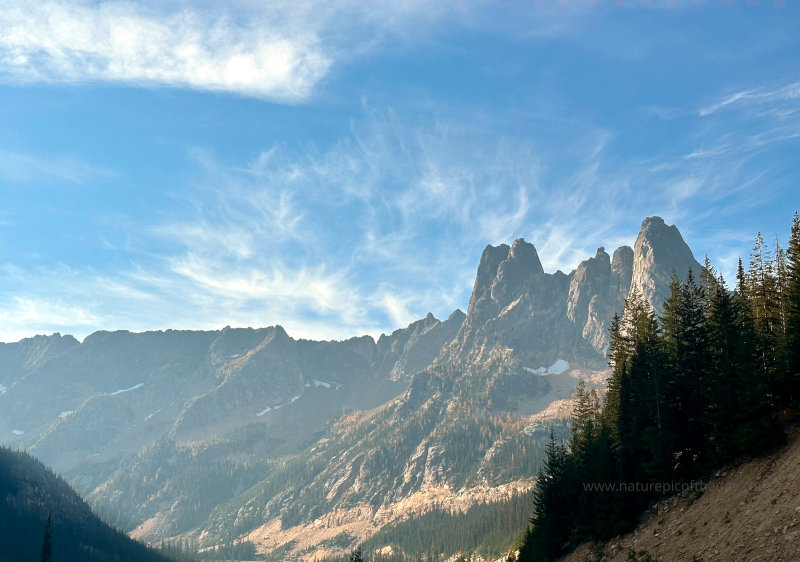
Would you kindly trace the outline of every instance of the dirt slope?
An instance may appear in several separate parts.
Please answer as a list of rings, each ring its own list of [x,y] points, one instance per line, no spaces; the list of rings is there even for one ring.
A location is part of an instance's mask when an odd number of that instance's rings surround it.
[[[688,491],[662,502],[650,510],[634,532],[611,541],[605,546],[602,560],[693,561],[698,560],[800,562],[800,427],[790,429],[788,445],[775,454],[747,462],[723,471],[711,480],[703,493]],[[563,560],[570,561],[598,559],[599,552],[588,545],[584,545]]]

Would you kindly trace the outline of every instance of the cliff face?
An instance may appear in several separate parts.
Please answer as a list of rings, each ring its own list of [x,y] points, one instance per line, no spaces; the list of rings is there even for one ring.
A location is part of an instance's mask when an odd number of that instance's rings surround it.
[[[633,266],[631,288],[635,289],[647,299],[656,311],[660,311],[662,303],[669,295],[669,282],[674,271],[681,280],[685,280],[688,271],[692,269],[695,279],[699,279],[701,268],[675,225],[668,225],[659,217],[648,217],[643,221],[641,229],[634,246]]]
[[[610,320],[615,312],[621,312],[630,290],[638,290],[658,311],[669,292],[669,284],[673,270],[683,279],[690,268],[699,276],[700,267],[675,226],[668,226],[658,217],[649,217],[643,223],[634,248],[625,246],[615,249],[612,259],[601,246],[595,256],[582,262],[568,276],[559,271],[552,274],[544,272],[534,246],[519,238],[512,246],[489,246],[483,251],[465,321],[457,338],[456,351],[449,360],[481,361],[496,344],[512,349],[524,366],[536,369],[563,357],[588,368],[601,368],[605,365]]]

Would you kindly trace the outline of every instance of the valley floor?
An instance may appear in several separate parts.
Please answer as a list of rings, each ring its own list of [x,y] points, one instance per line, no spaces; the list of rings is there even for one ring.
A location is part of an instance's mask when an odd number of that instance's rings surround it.
[[[649,511],[634,532],[614,539],[606,545],[603,558],[591,545],[584,544],[563,560],[570,562],[598,559],[620,561],[636,560],[651,561],[738,560],[784,562],[800,560],[800,427],[790,428],[788,443],[783,449],[769,456],[749,461],[722,471],[708,482],[704,492],[688,491],[663,501]]]

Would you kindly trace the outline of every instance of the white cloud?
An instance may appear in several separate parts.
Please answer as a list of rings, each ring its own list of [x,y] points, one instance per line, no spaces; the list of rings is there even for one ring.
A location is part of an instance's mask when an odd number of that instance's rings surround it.
[[[176,87],[229,93],[285,103],[300,103],[312,97],[325,77],[337,66],[389,47],[398,50],[417,44],[436,44],[435,26],[440,23],[524,38],[548,39],[570,33],[585,23],[586,10],[516,10],[514,16],[474,6],[455,7],[443,2],[300,2],[293,0],[242,2],[168,2],[149,0],[121,2],[71,0],[22,3],[11,0],[0,0],[0,80],[15,83],[72,83],[112,82],[149,87]]]
[[[143,7],[136,3],[102,2],[98,3],[48,2],[36,4],[5,2],[0,7],[0,73],[8,80],[19,82],[60,82],[77,83],[99,81],[130,83],[148,86],[172,86],[229,92],[266,99],[292,102],[308,98],[317,83],[327,74],[332,62],[313,29],[306,31],[294,22],[287,27],[287,18],[278,11],[271,17],[265,15],[245,24],[219,10],[204,13],[185,10],[171,13]]]
[[[71,328],[90,329],[98,324],[101,319],[81,304],[76,305],[57,299],[48,299],[36,296],[15,296],[0,312],[0,341],[14,341],[40,333],[51,333],[54,326],[67,326]]]

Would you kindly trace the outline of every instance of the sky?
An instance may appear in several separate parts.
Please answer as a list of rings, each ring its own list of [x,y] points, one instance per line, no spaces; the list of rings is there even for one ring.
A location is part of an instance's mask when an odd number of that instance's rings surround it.
[[[493,0],[245,0],[0,2],[0,342],[56,332],[82,338],[97,330],[219,329],[225,326],[282,326],[294,337],[333,339],[388,333],[431,312],[440,319],[467,305],[482,248],[522,237],[536,245],[546,271],[571,270],[601,247],[632,246],[643,218],[656,214],[678,227],[700,261],[706,253],[720,272],[732,276],[738,256],[746,259],[758,230],[770,244],[787,241],[792,215],[800,206],[800,10],[794,0],[497,1]]]

